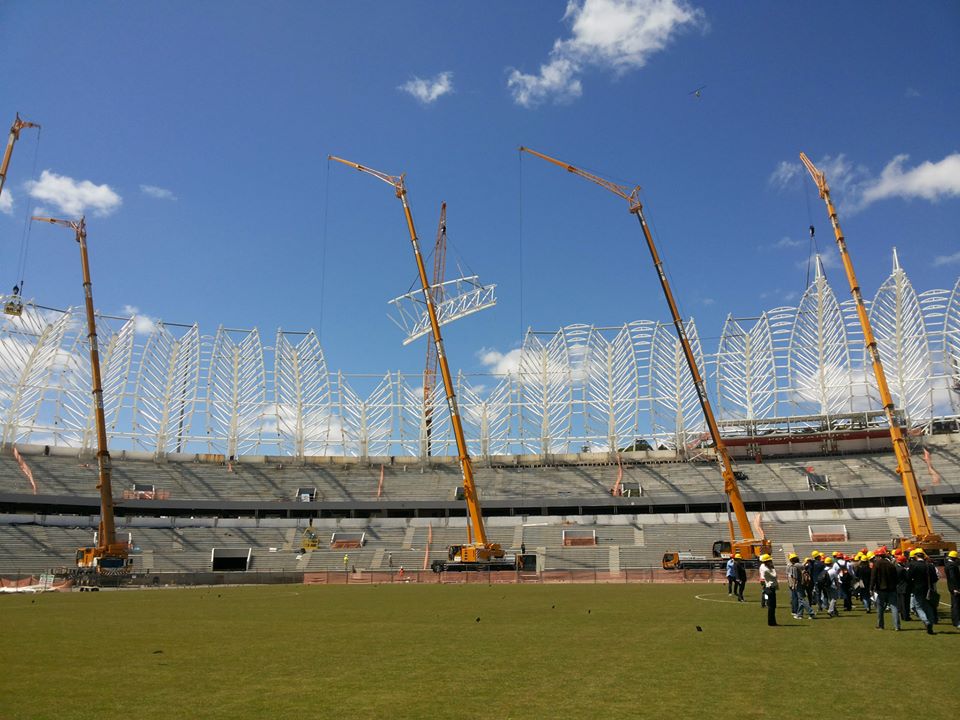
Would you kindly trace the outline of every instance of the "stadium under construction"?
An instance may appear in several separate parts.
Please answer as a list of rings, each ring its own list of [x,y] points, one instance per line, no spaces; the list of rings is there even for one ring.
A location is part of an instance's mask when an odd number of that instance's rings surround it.
[[[113,464],[113,491],[118,535],[131,541],[131,574],[143,583],[396,579],[399,568],[413,578],[463,536],[469,524],[451,422],[438,396],[423,396],[423,374],[387,373],[369,389],[348,373],[328,370],[316,333],[277,332],[271,344],[256,329],[203,332],[199,326],[98,315],[106,421]],[[497,380],[456,375],[455,389],[490,537],[511,553],[536,553],[536,569],[527,579],[579,576],[610,581],[650,578],[668,549],[709,554],[712,543],[727,533],[729,506],[717,460],[679,344],[669,325],[650,320],[609,328],[576,325],[549,332],[528,331],[516,370]],[[839,301],[819,265],[797,307],[776,307],[751,318],[728,318],[715,348],[703,349],[692,319],[685,328],[708,383],[729,454],[737,460],[740,488],[758,535],[772,538],[774,552],[802,552],[822,544],[847,551],[911,535],[910,515],[852,301]],[[96,432],[82,311],[45,309],[26,301],[19,315],[6,315],[0,328],[0,409],[4,438],[0,470],[0,574],[15,586],[71,564],[76,547],[89,542],[98,526]],[[960,538],[960,393],[960,288],[917,292],[893,252],[891,273],[868,305],[873,328],[934,526],[947,539]]]

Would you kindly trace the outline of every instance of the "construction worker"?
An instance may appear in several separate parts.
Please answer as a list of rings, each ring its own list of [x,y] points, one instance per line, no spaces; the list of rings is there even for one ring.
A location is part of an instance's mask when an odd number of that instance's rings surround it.
[[[825,569],[825,563],[822,555],[819,550],[813,550],[811,554],[812,562],[811,573],[814,585],[814,595],[820,611],[824,610],[827,603],[821,588],[821,577]]]
[[[746,567],[743,561],[740,553],[736,553],[734,556],[736,575],[735,594],[736,593],[738,602],[744,602],[744,592],[747,578]]]
[[[933,626],[933,614],[926,596],[930,590],[930,577],[924,551],[918,547],[909,552],[910,557],[907,569],[911,595],[911,608],[925,626],[928,634],[934,635]]]
[[[825,569],[821,574],[818,584],[823,600],[827,607],[828,617],[836,617],[838,614],[836,607],[838,595],[839,575],[839,567],[835,564],[832,556],[828,556],[823,559]]]
[[[815,614],[807,599],[806,592],[803,583],[804,566],[799,561],[797,554],[791,553],[788,557],[789,564],[787,569],[788,583],[791,593],[791,608],[792,614],[795,619],[802,619],[805,610],[811,619],[815,618]]]
[[[911,596],[909,578],[907,566],[908,557],[902,553],[895,554],[895,561],[897,572],[897,598],[901,621],[910,621],[910,600]]]
[[[874,558],[874,553],[869,551],[861,556],[861,560],[857,567],[856,576],[860,586],[860,598],[863,604],[865,612],[869,614],[872,610],[873,601],[873,597],[870,586],[871,584],[871,563]],[[852,609],[852,607],[844,609]]]
[[[764,553],[759,558],[760,562],[759,573],[761,582],[763,586],[763,591],[765,603],[767,610],[767,622],[768,626],[777,626],[775,613],[776,607],[776,592],[778,588],[777,572],[774,566],[773,560],[770,554]]]
[[[944,565],[948,590],[951,602],[951,623],[955,628],[960,628],[960,561],[956,549],[949,552]]]
[[[884,629],[884,615],[886,608],[890,607],[895,631],[899,631],[901,627],[899,609],[897,601],[897,593],[898,575],[896,565],[888,558],[885,548],[880,548],[873,559],[873,565],[867,591],[876,593],[877,601],[877,629]]]
[[[349,559],[349,555],[345,553],[343,557],[343,562],[344,572],[346,573],[348,570]]]
[[[734,554],[731,554],[726,564],[726,578],[728,586],[728,596],[732,596],[737,585],[736,574],[736,563],[734,558]]]

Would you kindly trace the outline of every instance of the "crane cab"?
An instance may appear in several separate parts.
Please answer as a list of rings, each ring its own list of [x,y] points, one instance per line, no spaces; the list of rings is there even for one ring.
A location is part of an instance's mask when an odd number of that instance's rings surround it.
[[[6,302],[4,306],[4,313],[8,315],[18,317],[22,316],[23,308],[22,302],[16,297],[14,297]]]

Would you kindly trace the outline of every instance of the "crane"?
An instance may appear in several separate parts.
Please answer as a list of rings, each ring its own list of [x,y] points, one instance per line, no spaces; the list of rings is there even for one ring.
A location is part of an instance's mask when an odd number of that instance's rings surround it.
[[[8,169],[11,158],[14,145],[19,138],[21,129],[30,128],[41,128],[39,124],[23,120],[17,112],[14,122],[11,127],[7,144],[0,167],[0,195],[2,195],[2,191],[6,181]]]
[[[20,131],[26,128],[41,128],[39,124],[23,120],[17,112],[9,134],[7,144],[0,167],[0,197],[2,195],[14,146],[20,135]],[[4,312],[10,315],[21,316],[23,307],[18,297],[21,290],[21,284],[14,287],[13,297],[4,305]]]
[[[437,362],[437,356],[432,337],[427,344],[424,377],[423,401],[426,437],[426,455],[430,456],[432,452],[432,397],[436,382]],[[442,202],[437,234],[434,249],[433,277],[431,286],[435,292],[442,292],[442,286],[444,279],[446,255],[446,203]],[[434,299],[442,302],[442,296]]]
[[[830,192],[824,173],[817,168],[802,151],[799,156],[818,189],[820,198],[824,200],[854,301],[886,418],[897,463],[897,472],[901,478],[907,502],[912,536],[908,538],[895,538],[893,544],[905,551],[918,548],[935,557],[958,548],[956,543],[946,541],[934,530],[914,472],[908,445],[900,426],[867,311]]]
[[[79,574],[85,576],[121,576],[130,572],[129,543],[117,540],[111,482],[111,463],[107,442],[101,375],[90,271],[87,249],[85,217],[77,221],[35,216],[31,220],[64,226],[73,230],[80,249],[91,368],[92,390],[97,437],[98,487],[100,498],[100,520],[95,545],[77,549],[76,563]]]
[[[443,344],[435,301],[423,259],[411,211],[408,202],[404,175],[395,176],[331,155],[329,159],[368,174],[392,186],[396,196],[401,202],[419,275],[423,296],[430,322],[434,346],[445,390],[447,404],[455,437],[463,483],[463,490],[468,514],[467,543],[448,547],[448,561],[436,560],[431,564],[434,571],[505,570],[523,569],[524,556],[508,556],[499,543],[490,542],[486,533],[480,504],[451,375]]]
[[[640,185],[632,188],[617,184],[576,167],[526,147],[519,147],[520,151],[526,152],[547,161],[600,186],[620,197],[628,202],[629,212],[637,217],[642,230],[665,297],[672,317],[673,324],[684,354],[721,468],[725,492],[736,517],[741,539],[737,539],[732,519],[728,519],[730,542],[720,541],[714,543],[713,556],[718,559],[723,553],[738,554],[745,560],[752,561],[771,550],[771,542],[765,538],[755,538],[740,492],[732,462],[721,435],[708,398],[704,381],[699,369],[681,317],[650,230],[645,218],[640,197]],[[672,566],[673,560],[664,557],[664,566]],[[672,559],[677,553],[667,553]]]

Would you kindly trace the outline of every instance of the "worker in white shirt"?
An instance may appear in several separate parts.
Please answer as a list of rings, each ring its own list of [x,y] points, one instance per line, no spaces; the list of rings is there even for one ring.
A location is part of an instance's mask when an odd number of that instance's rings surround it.
[[[768,626],[777,626],[775,613],[776,607],[776,594],[779,584],[777,578],[777,572],[774,567],[772,555],[765,553],[760,556],[760,565],[759,569],[760,579],[763,585],[764,596],[767,612]]]

